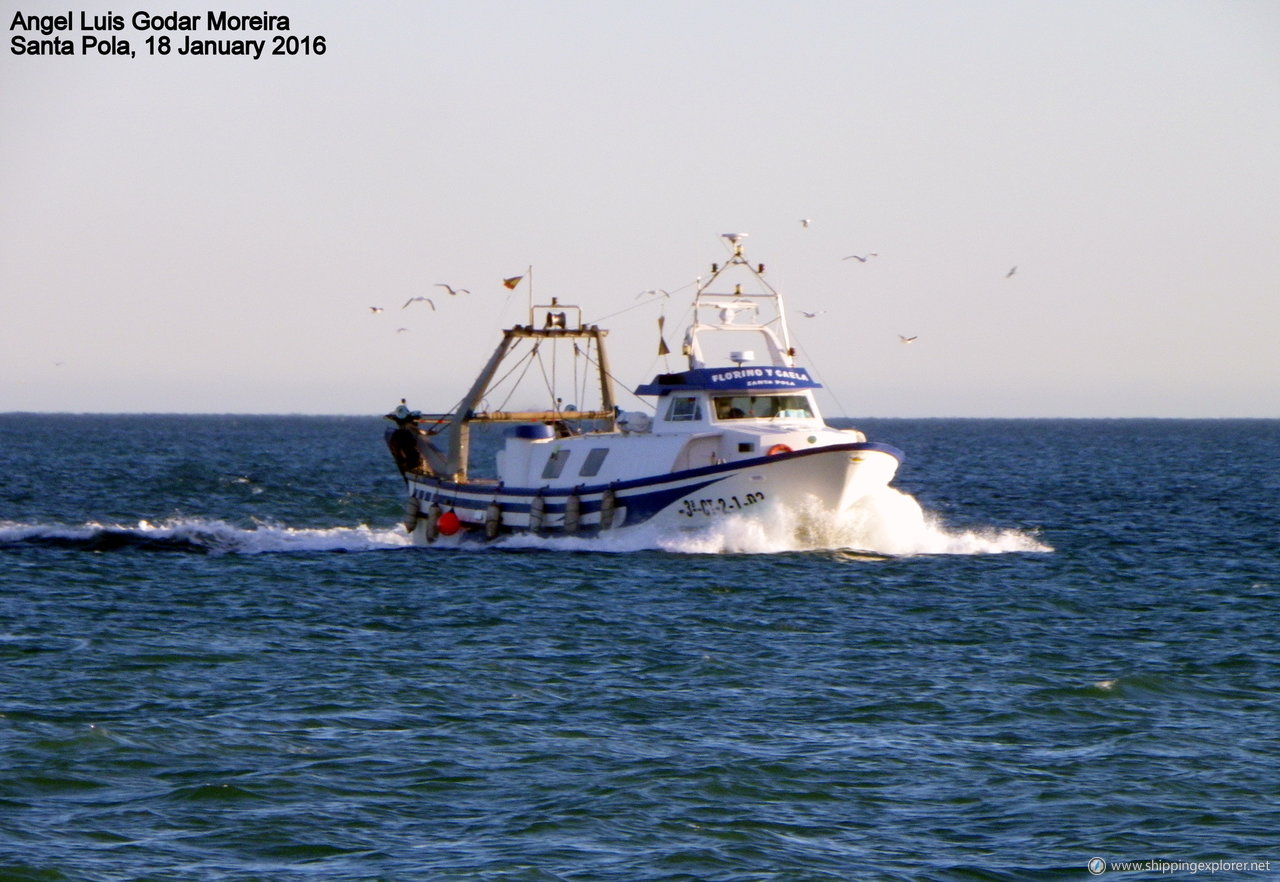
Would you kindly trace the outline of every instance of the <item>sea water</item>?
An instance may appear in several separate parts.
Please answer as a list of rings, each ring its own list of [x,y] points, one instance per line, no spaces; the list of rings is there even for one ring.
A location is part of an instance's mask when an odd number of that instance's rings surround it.
[[[1280,874],[1280,636],[1280,421],[860,421],[868,435],[908,452],[895,484],[837,522],[808,511],[763,527],[729,520],[703,535],[620,534],[601,541],[532,538],[411,548],[399,523],[402,489],[374,418],[48,415],[0,414],[0,880],[503,879],[508,880],[1079,879],[1102,873],[1258,878]]]

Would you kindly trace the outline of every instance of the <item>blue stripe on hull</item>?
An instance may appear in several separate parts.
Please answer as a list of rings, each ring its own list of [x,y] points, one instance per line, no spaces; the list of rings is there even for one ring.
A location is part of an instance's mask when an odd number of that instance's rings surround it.
[[[435,492],[427,491],[416,496],[422,503],[436,502],[457,510],[464,521],[483,520],[483,515],[492,502],[497,501],[504,513],[529,514],[533,506],[533,502],[540,494],[494,488],[491,493],[479,488],[459,490],[460,485],[442,482]],[[628,526],[643,522],[679,498],[715,483],[722,478],[686,483],[647,492],[624,494],[618,485],[613,488],[617,494],[617,507],[626,509],[624,522],[614,526]],[[545,491],[542,495],[545,515],[563,515],[567,508],[567,500],[570,495],[579,495],[581,515],[598,514],[602,507],[602,496],[608,485],[600,488],[598,484],[596,490]],[[463,513],[477,513],[481,516],[474,519],[466,517]],[[415,482],[422,488],[429,480]]]
[[[482,524],[489,505],[496,500],[505,514],[529,515],[535,499],[542,497],[545,515],[563,517],[569,496],[578,496],[581,516],[598,515],[602,506],[602,495],[611,489],[615,494],[617,508],[623,509],[625,517],[615,528],[644,523],[682,497],[701,490],[739,471],[770,462],[779,462],[838,451],[878,451],[894,457],[900,462],[905,458],[902,452],[893,446],[876,442],[859,442],[808,449],[673,472],[659,477],[649,477],[599,484],[552,488],[507,487],[496,484],[459,483],[431,477],[413,476],[408,478],[411,492],[424,506],[433,502],[455,509],[463,521],[475,525]],[[600,531],[598,524],[583,524],[578,532],[588,536]],[[528,527],[502,524],[503,532],[526,532]],[[544,524],[543,531],[550,533],[563,532],[560,524]]]

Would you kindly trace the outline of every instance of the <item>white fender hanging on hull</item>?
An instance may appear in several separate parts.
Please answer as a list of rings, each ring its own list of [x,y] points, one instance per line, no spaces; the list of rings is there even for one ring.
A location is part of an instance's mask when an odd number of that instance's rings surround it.
[[[578,494],[571,494],[566,501],[564,520],[564,531],[571,534],[577,532],[579,528],[581,516],[581,502]]]
[[[424,534],[427,541],[432,542],[436,539],[439,533],[439,527],[438,523],[441,512],[440,506],[433,502],[428,508],[425,514],[425,527]]]
[[[484,531],[487,539],[492,540],[497,537],[501,527],[502,519],[502,513],[501,508],[497,501],[493,501],[487,508],[484,523]]]
[[[602,493],[600,508],[600,517],[599,530],[604,531],[612,529],[616,508],[616,494],[612,488],[608,488]]]

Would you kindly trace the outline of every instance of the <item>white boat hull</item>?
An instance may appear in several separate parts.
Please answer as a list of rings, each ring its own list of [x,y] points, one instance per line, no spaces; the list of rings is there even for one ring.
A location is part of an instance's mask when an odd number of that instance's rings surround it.
[[[772,520],[785,512],[811,506],[837,514],[890,482],[903,456],[890,445],[863,442],[836,445],[674,472],[650,478],[571,488],[510,488],[491,482],[455,482],[417,474],[406,475],[409,497],[405,520],[417,543],[430,543],[441,533],[461,532],[487,538],[513,533],[548,535],[596,535],[603,531],[647,525],[662,531],[687,531],[710,527],[726,517]]]

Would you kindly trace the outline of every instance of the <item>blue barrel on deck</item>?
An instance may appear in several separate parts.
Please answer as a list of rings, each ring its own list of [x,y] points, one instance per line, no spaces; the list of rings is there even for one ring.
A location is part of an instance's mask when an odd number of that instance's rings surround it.
[[[555,436],[554,429],[549,425],[538,423],[537,424],[519,425],[508,429],[506,435],[520,439],[535,440],[547,439]]]

